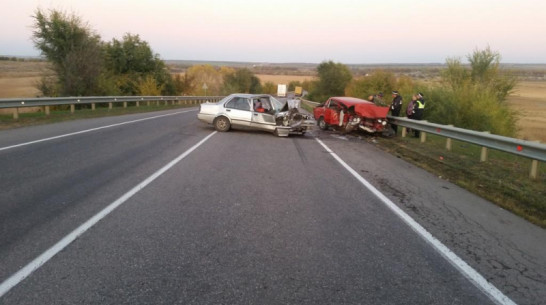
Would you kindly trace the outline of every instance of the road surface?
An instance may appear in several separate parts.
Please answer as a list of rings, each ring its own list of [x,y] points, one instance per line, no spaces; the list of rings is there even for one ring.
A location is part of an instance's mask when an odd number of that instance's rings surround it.
[[[219,133],[197,121],[195,108],[97,119],[3,131],[0,135],[0,155],[2,192],[0,198],[0,282],[4,289],[0,304],[424,304],[494,304],[494,298],[411,227],[335,158],[337,157],[411,217],[496,288],[507,303],[540,304],[546,297],[546,236],[545,231],[451,184],[375,148],[372,137],[340,137],[332,132],[315,131],[304,136],[278,138],[269,133],[250,131]]]

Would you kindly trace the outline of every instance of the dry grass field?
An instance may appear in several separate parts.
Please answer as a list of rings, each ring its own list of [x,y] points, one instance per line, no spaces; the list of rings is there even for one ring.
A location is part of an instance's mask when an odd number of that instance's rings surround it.
[[[510,106],[516,109],[520,112],[520,117],[518,123],[518,127],[520,128],[519,137],[528,140],[537,140],[546,143],[546,81],[523,81],[518,84],[513,94],[509,97],[508,102]]]
[[[546,143],[546,81],[521,81],[515,89],[514,93],[509,97],[508,102],[510,106],[518,110],[521,114],[518,124],[520,130],[519,137],[528,140],[536,140]],[[40,78],[42,74],[47,72],[48,64],[44,62],[28,62],[0,61],[0,98],[23,97],[35,97],[41,93],[34,86]],[[313,76],[289,75],[256,74],[263,84],[269,80],[275,84],[287,84],[291,81],[303,81],[316,79]]]
[[[40,79],[43,73],[47,72],[48,63],[42,62],[26,62],[4,61],[0,61],[0,98],[25,97],[35,97],[41,93],[37,90],[35,85]]]
[[[311,76],[289,75],[276,75],[260,74],[255,75],[259,78],[262,83],[262,84],[269,81],[274,83],[275,84],[287,84],[292,81],[299,81],[301,82],[306,81],[310,81],[315,79],[315,77]]]

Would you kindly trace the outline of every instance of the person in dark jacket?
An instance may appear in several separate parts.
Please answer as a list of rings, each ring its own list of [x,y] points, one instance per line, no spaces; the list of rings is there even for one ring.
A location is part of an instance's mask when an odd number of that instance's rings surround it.
[[[392,93],[393,99],[390,107],[391,115],[394,116],[399,116],[402,106],[402,98],[399,93],[398,91],[392,91]],[[397,131],[397,125],[393,124],[391,124],[392,127],[396,135]]]
[[[424,112],[425,104],[424,95],[420,92],[416,94],[416,98],[417,98],[414,104],[413,110],[413,114],[411,118],[412,119],[417,120],[421,120],[423,116]],[[414,130],[414,134],[415,138],[420,136],[420,132],[418,130]]]

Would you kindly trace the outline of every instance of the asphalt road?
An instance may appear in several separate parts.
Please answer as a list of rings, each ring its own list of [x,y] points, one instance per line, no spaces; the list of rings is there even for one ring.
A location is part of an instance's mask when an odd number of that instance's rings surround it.
[[[278,138],[269,133],[246,131],[217,132],[196,120],[196,110],[178,110],[165,112],[88,120],[0,132],[0,160],[2,191],[0,195],[0,283],[4,283],[25,266],[102,210],[130,192],[120,205],[0,297],[0,304],[493,304],[490,298],[349,173],[314,138],[319,138],[348,164],[517,304],[541,304],[546,297],[546,235],[544,231],[444,181],[376,149],[370,137],[339,137],[331,132],[314,132],[302,137]],[[10,146],[90,129],[95,130],[16,147]],[[181,159],[151,180],[146,179],[177,158]],[[194,146],[209,136],[199,147]]]

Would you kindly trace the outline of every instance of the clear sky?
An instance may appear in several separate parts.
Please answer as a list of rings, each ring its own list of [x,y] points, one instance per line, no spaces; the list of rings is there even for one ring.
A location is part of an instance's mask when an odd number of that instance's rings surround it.
[[[546,63],[546,0],[327,0],[117,0],[2,0],[0,15],[0,55],[37,56],[40,52],[34,48],[31,41],[33,16],[36,9],[58,9],[78,15],[107,42],[114,38],[121,39],[125,33],[138,34],[164,59],[270,62],[297,62],[318,63],[325,60],[347,63],[443,63],[447,57],[464,57],[477,48],[482,49],[488,46],[501,54],[503,63]]]

